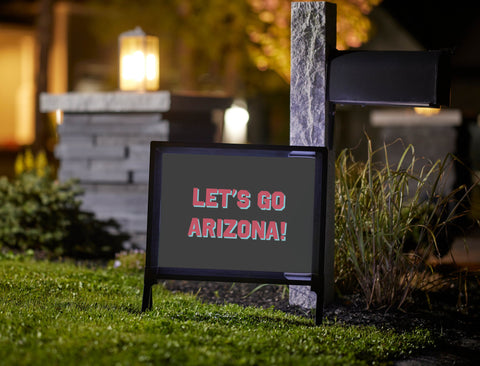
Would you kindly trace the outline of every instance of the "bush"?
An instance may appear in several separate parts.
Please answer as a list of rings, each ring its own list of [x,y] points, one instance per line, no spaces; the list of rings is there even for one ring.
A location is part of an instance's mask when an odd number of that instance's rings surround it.
[[[439,256],[446,253],[451,245],[453,224],[461,203],[453,201],[455,194],[466,188],[462,187],[446,196],[440,194],[442,183],[448,167],[453,158],[449,156],[443,161],[421,164],[415,157],[413,146],[406,148],[399,163],[395,165],[389,163],[387,146],[374,152],[368,139],[368,158],[366,163],[356,162],[349,150],[341,151],[336,163],[335,212],[336,268],[336,285],[342,291],[353,291],[360,288],[368,307],[400,308],[409,298],[414,289],[424,285],[427,281],[428,272],[427,260],[433,255]],[[383,164],[374,162],[381,153]]]
[[[2,219],[0,223],[0,244],[12,249],[23,251],[29,249],[45,251],[49,257],[67,256],[82,259],[105,258],[112,258],[114,254],[122,249],[123,243],[129,236],[121,232],[118,224],[112,220],[104,221],[96,219],[93,213],[82,211],[80,197],[82,192],[73,181],[62,183],[54,181],[46,174],[39,176],[30,170],[21,174],[11,182],[4,177],[0,179],[0,215]]]

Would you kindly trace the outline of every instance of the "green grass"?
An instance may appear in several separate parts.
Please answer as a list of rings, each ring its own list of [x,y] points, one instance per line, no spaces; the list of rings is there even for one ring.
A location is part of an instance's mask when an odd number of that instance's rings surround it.
[[[381,330],[374,327],[345,326],[329,322],[315,328],[312,320],[285,314],[277,311],[228,304],[223,306],[204,304],[191,295],[172,294],[159,285],[154,287],[153,311],[140,313],[143,279],[140,273],[129,273],[112,269],[90,269],[72,264],[36,261],[22,257],[5,258],[0,256],[0,365],[134,365],[141,364],[168,365],[231,365],[349,365],[383,364],[408,355],[416,350],[432,345],[432,337],[426,330],[417,330],[411,333],[398,334],[392,330]]]

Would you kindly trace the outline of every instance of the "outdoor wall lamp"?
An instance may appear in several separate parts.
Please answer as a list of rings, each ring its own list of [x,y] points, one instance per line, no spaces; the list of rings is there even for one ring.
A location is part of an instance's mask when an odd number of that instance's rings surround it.
[[[424,116],[431,116],[439,114],[441,112],[441,108],[422,107],[414,107],[414,109],[415,113]]]
[[[149,91],[158,90],[159,86],[159,41],[158,37],[146,34],[139,26],[132,30],[120,34],[119,39],[119,60],[120,64],[119,73],[119,88],[123,91]]]
[[[223,138],[223,142],[228,143],[235,143],[242,144],[247,142],[247,126],[249,119],[249,115],[246,102],[242,100],[235,100],[230,108],[225,111],[224,120]]]

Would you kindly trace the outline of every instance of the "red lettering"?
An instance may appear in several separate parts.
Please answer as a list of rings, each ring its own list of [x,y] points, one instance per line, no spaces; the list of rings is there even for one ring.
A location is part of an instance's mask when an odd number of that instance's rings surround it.
[[[256,241],[257,238],[261,240],[265,240],[266,228],[266,222],[264,221],[258,222],[260,221],[253,220],[252,223],[252,229],[251,227],[252,235],[252,239]]]
[[[241,209],[247,209],[249,208],[251,204],[250,199],[250,193],[246,190],[240,190],[238,193],[238,199],[237,206]]]
[[[192,218],[188,232],[188,236],[192,238],[195,234],[198,237],[202,237],[200,222],[198,218]]]
[[[281,211],[284,210],[286,203],[286,197],[284,193],[282,192],[277,191],[272,194],[272,208],[277,211]]]
[[[199,188],[193,188],[193,203],[192,201],[193,207],[205,207],[205,202],[199,200]]]
[[[218,194],[218,190],[217,189],[207,188],[206,191],[206,202],[205,206],[209,208],[218,208],[218,204],[216,201],[216,195]]]
[[[228,196],[231,195],[232,195],[232,190],[228,189],[219,189],[218,191],[222,196],[222,203],[221,207],[224,208],[228,208]]]
[[[237,220],[230,219],[226,219],[225,218],[224,223],[226,226],[223,237],[229,239],[236,239],[237,237],[237,233],[233,231],[236,229],[237,225]]]
[[[260,193],[259,191],[257,202],[258,207],[262,210],[271,210],[271,196],[269,192],[267,191],[261,191]]]
[[[270,221],[268,225],[267,231],[266,234],[266,240],[271,240],[272,238],[277,241],[279,240],[280,235],[279,235],[277,223],[274,221]]]
[[[281,224],[281,239],[282,241],[286,241],[287,225],[287,224],[288,223],[284,222],[279,223]]]
[[[219,238],[223,238],[223,220],[221,219],[217,219],[217,237]]]
[[[202,233],[204,238],[209,238],[207,237],[215,238],[215,231],[216,223],[214,219],[208,218],[204,218],[203,221],[203,228]]]
[[[250,240],[263,240],[286,241],[287,229],[287,223],[283,221],[278,223],[274,221],[265,222],[267,221],[247,220],[243,219],[238,221],[234,219],[192,218],[190,224],[188,231],[188,236],[192,238],[194,237],[201,238],[217,238]]]
[[[247,220],[240,220],[238,223],[238,227],[237,232],[239,238],[240,236],[240,239],[249,239],[251,236],[251,223]]]

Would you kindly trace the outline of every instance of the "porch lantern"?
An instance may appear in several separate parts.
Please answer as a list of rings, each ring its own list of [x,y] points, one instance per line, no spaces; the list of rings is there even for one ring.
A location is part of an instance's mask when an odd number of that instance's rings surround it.
[[[158,90],[159,86],[159,41],[158,37],[146,34],[139,26],[132,30],[120,34],[119,39],[119,60],[120,64],[119,73],[119,88],[123,91],[137,91],[141,92]]]
[[[235,100],[230,108],[225,111],[224,120],[223,138],[223,142],[232,143],[243,144],[247,142],[247,125],[250,117],[248,111],[246,102],[242,100]]]
[[[439,114],[441,112],[441,108],[423,107],[414,107],[414,110],[416,114],[428,117]]]

